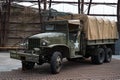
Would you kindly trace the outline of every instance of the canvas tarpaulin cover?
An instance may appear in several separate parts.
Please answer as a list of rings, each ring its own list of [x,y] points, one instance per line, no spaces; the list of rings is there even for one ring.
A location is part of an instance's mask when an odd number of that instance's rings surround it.
[[[117,26],[115,21],[111,21],[107,19],[93,17],[91,16],[87,16],[87,18],[82,20],[84,21],[84,30],[86,34],[86,38],[89,40],[95,40],[110,39],[118,39],[118,35]]]
[[[83,25],[83,29],[85,33],[86,37],[86,39],[91,40],[95,40],[110,39],[118,39],[118,34],[117,25],[115,21],[111,21],[107,19],[101,18],[97,18],[95,17],[82,14],[83,15],[79,14],[74,14],[72,15],[60,17],[59,16],[55,18],[58,20],[68,20],[68,23],[78,25]],[[80,20],[83,21],[83,24],[80,24]]]
[[[110,39],[118,39],[118,35],[117,26],[115,21],[111,21],[107,19],[92,17],[94,16],[80,15],[76,15],[72,17],[75,19],[80,19],[78,20],[69,20],[67,21],[71,24],[75,24],[76,26],[76,24],[80,25],[80,20],[84,21],[83,22],[83,28],[86,35],[86,38],[89,40],[95,40]]]

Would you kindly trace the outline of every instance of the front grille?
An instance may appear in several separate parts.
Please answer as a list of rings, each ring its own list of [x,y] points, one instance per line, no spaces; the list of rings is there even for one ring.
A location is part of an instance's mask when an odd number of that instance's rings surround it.
[[[29,50],[33,50],[31,49],[36,48],[40,47],[40,39],[29,39],[28,42],[28,46]]]

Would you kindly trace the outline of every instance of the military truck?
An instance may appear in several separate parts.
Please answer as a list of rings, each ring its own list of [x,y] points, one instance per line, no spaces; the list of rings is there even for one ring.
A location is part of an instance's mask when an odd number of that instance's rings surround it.
[[[27,38],[27,39],[24,43],[26,47],[27,48],[23,51],[11,51],[10,53],[10,57],[16,59],[21,60],[22,64],[22,68],[23,70],[30,69],[34,68],[36,62],[38,65],[42,65],[44,63],[50,63],[51,72],[54,74],[56,74],[60,72],[62,66],[63,58],[69,59],[67,60],[70,61],[74,61],[75,59],[86,58],[91,58],[91,62],[94,64],[101,64],[105,62],[110,62],[112,58],[112,55],[114,51],[114,46],[115,42],[118,38],[118,33],[116,23],[115,21],[110,21],[106,19],[99,18],[99,19],[95,17],[84,15],[85,16],[81,16],[77,19],[71,20],[57,20],[44,22],[42,26],[44,26],[42,28],[43,32],[39,34],[34,35]]]

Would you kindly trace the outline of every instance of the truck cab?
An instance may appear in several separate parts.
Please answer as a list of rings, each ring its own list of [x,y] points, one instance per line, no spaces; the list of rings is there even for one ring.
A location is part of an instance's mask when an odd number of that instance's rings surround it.
[[[80,26],[75,24],[70,23],[68,23],[72,21],[65,20],[63,21],[49,21],[44,23],[42,28],[43,32],[42,33],[31,36],[27,39],[25,43],[28,43],[24,46],[26,46],[26,48],[23,52],[15,51],[11,51],[10,54],[11,58],[18,59],[22,61],[22,68],[25,69],[29,69],[33,68],[34,64],[36,63],[40,65],[47,62],[51,64],[51,67],[52,73],[58,73],[62,65],[62,59],[65,58],[71,59],[72,58],[81,57],[80,54],[78,54],[80,50],[80,36],[79,38],[80,32]],[[54,66],[59,66],[59,68],[58,69]],[[57,65],[55,61],[57,61],[58,64]],[[73,21],[75,22],[74,19]]]

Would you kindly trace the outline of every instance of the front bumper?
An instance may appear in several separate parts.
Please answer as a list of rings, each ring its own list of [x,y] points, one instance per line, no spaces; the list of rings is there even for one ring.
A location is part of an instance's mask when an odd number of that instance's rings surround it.
[[[14,51],[11,51],[10,54],[10,58],[16,59],[24,61],[34,62],[38,63],[39,61],[39,55],[35,54],[27,53]]]

